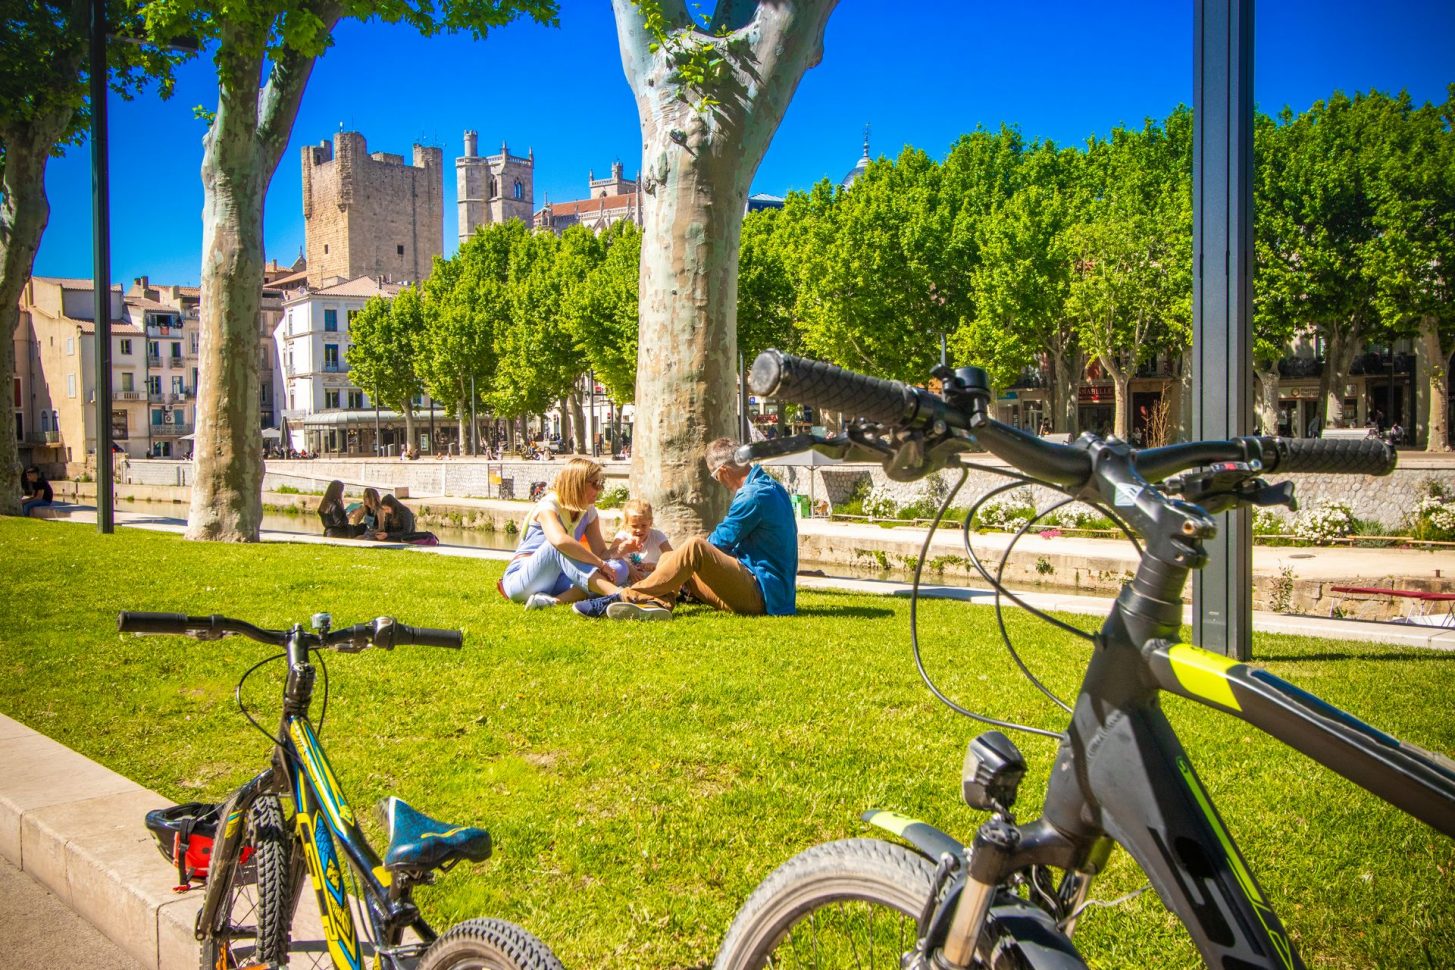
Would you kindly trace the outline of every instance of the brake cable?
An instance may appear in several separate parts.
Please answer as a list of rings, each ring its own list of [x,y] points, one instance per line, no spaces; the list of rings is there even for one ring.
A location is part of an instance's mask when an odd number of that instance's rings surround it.
[[[923,661],[917,630],[917,618],[920,583],[933,535],[948,510],[950,504],[968,478],[969,466],[961,465],[960,475],[942,503],[926,534],[914,572],[910,603],[910,627],[912,650],[915,663],[923,681],[934,696],[953,711],[981,723],[996,727],[1021,731],[1060,740],[1064,737],[1063,733],[994,718],[968,710],[952,700],[939,689],[929,674]]]

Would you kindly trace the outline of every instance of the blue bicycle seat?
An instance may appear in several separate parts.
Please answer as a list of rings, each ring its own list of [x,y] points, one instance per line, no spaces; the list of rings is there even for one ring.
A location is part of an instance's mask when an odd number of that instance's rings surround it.
[[[479,862],[488,858],[492,852],[491,838],[488,831],[476,827],[452,826],[434,819],[414,809],[401,799],[390,795],[380,805],[387,828],[389,842],[384,861],[385,868],[391,871],[409,871],[426,872],[434,868],[447,869],[462,860]]]

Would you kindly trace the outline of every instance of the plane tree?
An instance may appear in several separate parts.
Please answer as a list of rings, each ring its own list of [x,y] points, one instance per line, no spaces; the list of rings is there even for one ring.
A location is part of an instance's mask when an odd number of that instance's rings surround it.
[[[825,26],[838,0],[719,0],[711,16],[698,20],[685,0],[613,0],[622,63],[638,107],[643,147],[641,190],[645,195],[640,281],[640,321],[632,491],[653,503],[666,531],[688,535],[716,522],[726,509],[728,495],[709,480],[701,455],[708,440],[733,434],[737,362],[736,295],[740,231],[751,181],[804,73],[821,59]]]
[[[267,188],[288,143],[298,108],[317,58],[332,45],[334,29],[345,17],[407,24],[425,35],[465,30],[479,38],[523,15],[554,24],[557,8],[555,0],[297,0],[147,0],[141,6],[151,37],[194,36],[211,56],[217,72],[218,102],[206,118],[201,175],[204,186],[198,405],[193,487],[186,537],[200,540],[257,541],[261,512],[261,436],[258,429],[260,385],[256,347],[264,261],[263,212]]]

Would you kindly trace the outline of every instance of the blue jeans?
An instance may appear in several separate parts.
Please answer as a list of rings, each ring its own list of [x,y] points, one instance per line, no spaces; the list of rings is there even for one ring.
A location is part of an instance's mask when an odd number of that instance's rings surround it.
[[[572,559],[547,542],[530,554],[514,560],[508,565],[501,581],[501,589],[510,600],[523,603],[531,594],[542,593],[557,596],[572,587],[588,590],[587,583],[591,575],[597,572],[597,568]],[[619,583],[625,580],[626,568],[624,561],[608,560],[608,565],[615,574],[612,578]]]
[[[22,502],[22,516],[29,516],[34,508],[51,506],[53,501],[42,498],[36,498],[34,499],[27,499]]]

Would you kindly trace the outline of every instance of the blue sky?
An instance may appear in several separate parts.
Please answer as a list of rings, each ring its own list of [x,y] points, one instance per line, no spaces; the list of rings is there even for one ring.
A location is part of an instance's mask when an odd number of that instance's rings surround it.
[[[956,138],[978,126],[1017,125],[1028,138],[1078,144],[1121,123],[1136,125],[1191,100],[1192,84],[1192,4],[1148,1],[1098,5],[1054,0],[1016,7],[992,2],[843,0],[828,24],[823,62],[806,74],[754,182],[754,191],[781,194],[845,175],[862,152],[864,124],[871,124],[871,154],[892,156],[909,144],[941,159]],[[477,42],[461,36],[425,39],[379,23],[348,22],[336,32],[336,45],[318,63],[266,201],[266,255],[290,263],[303,247],[300,147],[330,138],[341,126],[364,133],[370,149],[409,156],[413,142],[441,146],[445,157],[445,251],[453,253],[457,236],[454,167],[467,127],[479,131],[481,154],[494,153],[503,140],[513,153],[536,152],[535,204],[583,197],[589,170],[602,177],[619,158],[631,177],[639,168],[640,144],[635,106],[621,67],[612,15],[607,0],[563,0],[558,30],[519,22]],[[1264,0],[1256,5],[1255,94],[1260,110],[1303,109],[1335,91],[1406,90],[1418,101],[1442,101],[1455,73],[1455,4],[1445,0],[1390,0],[1382,3]],[[147,273],[156,282],[188,284],[200,280],[201,128],[192,107],[217,103],[210,59],[202,58],[185,68],[170,102],[148,92],[133,102],[111,100],[112,277],[121,282]],[[53,213],[34,267],[38,275],[92,276],[89,146],[50,162],[46,180]]]

